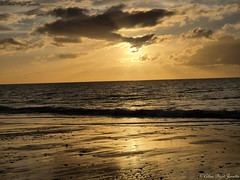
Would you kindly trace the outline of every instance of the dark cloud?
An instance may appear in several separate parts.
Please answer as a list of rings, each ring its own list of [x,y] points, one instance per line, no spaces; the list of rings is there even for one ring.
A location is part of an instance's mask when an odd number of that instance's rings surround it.
[[[235,39],[231,36],[223,36],[216,41],[207,43],[204,47],[196,52],[196,54],[191,57],[189,63],[188,61],[188,65],[199,66],[209,65],[230,64],[240,65],[240,50],[239,52],[240,46],[240,39]]]
[[[157,38],[154,34],[150,34],[148,35],[137,37],[122,37],[123,41],[128,42],[132,45],[132,47],[140,48],[143,44],[148,45],[148,44],[152,44]]]
[[[74,7],[65,9],[61,8],[55,9],[49,12],[51,13],[48,13],[54,16],[63,18],[68,19],[74,18],[83,19],[90,17],[87,15],[88,11],[89,10],[83,9],[81,9],[77,7]]]
[[[54,40],[56,43],[61,43],[59,44],[64,43],[79,43],[82,41],[78,38],[66,37],[55,37]]]
[[[79,56],[77,55],[79,54],[68,53],[64,53],[66,54],[62,54],[56,55],[61,59],[73,59]]]
[[[213,34],[214,33],[213,30],[205,28],[204,28],[199,27],[195,28],[189,31],[188,33],[180,35],[183,37],[181,38],[186,38],[190,39],[195,38],[210,38]]]
[[[54,36],[79,37],[85,37],[93,39],[98,39],[110,41],[122,42],[128,42],[135,46],[140,47],[144,44],[148,44],[154,39],[154,35],[152,34],[139,37],[125,37],[117,33],[118,30],[122,28],[147,27],[151,27],[157,25],[164,17],[173,15],[173,12],[162,9],[154,9],[147,11],[137,11],[129,12],[123,11],[124,5],[118,5],[110,8],[103,13],[94,15],[89,15],[87,10],[78,8],[55,9],[49,13],[54,16],[61,17],[54,22],[43,25],[36,30],[40,33],[46,34]]]
[[[128,12],[123,12],[122,10],[124,6],[122,5],[118,5],[120,6],[115,6],[106,11],[102,16],[102,18],[109,20],[110,20],[112,24],[115,25],[116,30],[119,29],[123,28],[142,27],[149,27],[157,25],[159,22],[160,24],[160,19],[164,18],[164,17],[173,15],[173,12],[167,11],[163,9],[154,9],[147,11],[134,11],[130,13]]]

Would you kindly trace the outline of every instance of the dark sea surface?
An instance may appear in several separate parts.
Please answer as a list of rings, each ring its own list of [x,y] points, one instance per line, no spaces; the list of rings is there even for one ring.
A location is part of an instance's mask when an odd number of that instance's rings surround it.
[[[187,80],[169,80],[147,81],[104,82],[74,83],[38,84],[12,85],[0,85],[0,114],[50,114],[72,115],[83,116],[100,116],[123,117],[143,117],[198,118],[227,118],[240,119],[240,78],[234,78],[230,79],[209,79]]]

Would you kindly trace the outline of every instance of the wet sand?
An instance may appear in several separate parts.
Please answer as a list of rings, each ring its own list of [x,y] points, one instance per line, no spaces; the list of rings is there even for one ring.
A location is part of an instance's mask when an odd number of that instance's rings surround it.
[[[48,116],[44,117],[22,116],[2,116],[0,118],[0,179],[115,179],[228,179],[237,179],[240,175],[240,121],[234,120],[202,119],[154,119],[90,117],[60,117]]]

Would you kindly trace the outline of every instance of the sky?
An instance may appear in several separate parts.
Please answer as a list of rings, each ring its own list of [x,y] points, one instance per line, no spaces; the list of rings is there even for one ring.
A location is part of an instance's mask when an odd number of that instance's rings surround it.
[[[50,0],[14,1],[0,0],[0,84],[25,83],[76,82],[97,81],[176,79],[207,78],[240,77],[240,0],[147,0],[143,1],[137,0],[74,0],[70,1],[60,0]]]

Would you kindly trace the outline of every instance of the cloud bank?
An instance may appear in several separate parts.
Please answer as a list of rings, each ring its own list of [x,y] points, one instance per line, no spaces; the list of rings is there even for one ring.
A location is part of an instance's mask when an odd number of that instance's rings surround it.
[[[192,57],[191,55],[190,61],[186,64],[193,66],[217,65],[240,65],[240,50],[239,52],[240,46],[240,39],[235,39],[231,36],[221,36],[217,41],[209,42],[202,47],[204,48],[199,49]]]
[[[155,26],[162,21],[164,17],[172,16],[174,12],[161,9],[154,9],[147,11],[133,11],[131,12],[123,11],[125,5],[118,5],[110,8],[101,14],[90,15],[86,9],[82,9],[77,7],[69,8],[61,8],[55,9],[49,12],[49,14],[58,18],[55,22],[48,23],[41,27],[37,28],[37,32],[48,35],[53,36],[76,37],[76,38],[83,37],[95,39],[105,40],[115,42],[128,42],[133,46],[138,48],[144,45],[152,44],[156,38],[155,34],[149,34],[141,36],[133,37],[126,37],[118,33],[118,30],[125,28],[132,28],[137,27],[142,28],[147,27],[151,27]]]

